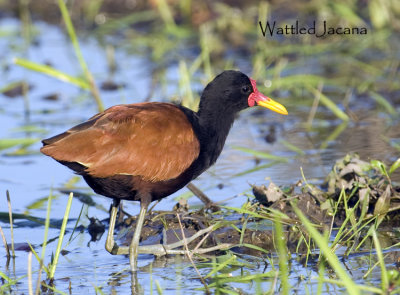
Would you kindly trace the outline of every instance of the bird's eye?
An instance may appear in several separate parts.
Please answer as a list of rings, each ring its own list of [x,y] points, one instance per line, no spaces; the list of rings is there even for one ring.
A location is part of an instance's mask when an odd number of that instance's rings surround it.
[[[250,87],[248,86],[243,86],[242,88],[242,92],[247,93],[250,91]]]

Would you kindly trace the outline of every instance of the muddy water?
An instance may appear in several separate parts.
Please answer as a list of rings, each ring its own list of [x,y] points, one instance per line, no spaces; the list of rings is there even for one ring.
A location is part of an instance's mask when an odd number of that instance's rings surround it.
[[[312,183],[321,183],[335,161],[349,152],[358,152],[363,159],[376,158],[390,163],[399,157],[400,133],[400,118],[390,116],[376,107],[371,101],[357,102],[356,118],[345,126],[326,109],[321,106],[310,130],[304,127],[309,115],[309,108],[301,107],[300,98],[283,98],[279,101],[288,107],[289,116],[284,117],[268,111],[251,109],[243,112],[236,122],[228,138],[225,149],[217,164],[201,176],[195,182],[213,201],[240,207],[247,199],[242,193],[250,190],[249,184],[262,184],[271,180],[279,185],[289,185],[301,179],[300,165],[304,170],[305,175]],[[9,190],[14,213],[44,218],[46,213],[46,199],[51,189],[54,195],[51,213],[52,222],[61,222],[68,197],[58,189],[73,182],[73,190],[79,193],[92,195],[95,205],[86,205],[77,197],[73,202],[66,237],[71,240],[65,247],[69,254],[61,257],[56,273],[56,288],[68,293],[70,284],[72,294],[87,292],[92,294],[95,286],[102,287],[106,294],[116,291],[119,295],[129,293],[130,279],[127,271],[129,266],[128,259],[122,256],[111,256],[104,249],[105,235],[99,241],[91,242],[87,230],[71,232],[82,210],[79,225],[88,226],[88,216],[94,216],[102,220],[107,218],[110,200],[100,196],[95,196],[82,180],[72,181],[73,175],[69,170],[39,153],[40,144],[36,143],[28,148],[29,155],[12,155],[13,148],[0,152],[0,212],[6,212],[5,190]],[[25,80],[33,87],[25,97],[19,96],[12,98],[0,94],[0,138],[41,138],[58,133],[92,116],[97,110],[88,93],[80,91],[73,86],[13,65],[12,57],[23,57],[38,63],[48,63],[60,70],[76,76],[80,72],[71,45],[59,29],[39,22],[35,24],[40,33],[35,38],[35,46],[26,47],[19,35],[20,23],[12,19],[0,19],[0,27],[5,36],[0,38],[0,87],[14,81]],[[151,255],[141,255],[139,261],[140,270],[138,278],[145,293],[155,289],[155,281],[163,288],[165,294],[187,293],[192,294],[203,294],[195,289],[202,287],[189,263],[181,257],[155,260]],[[122,103],[133,103],[142,101],[150,94],[151,66],[145,57],[131,55],[117,46],[116,50],[117,70],[112,78],[126,87],[117,91],[102,91],[101,95],[106,106]],[[7,267],[4,246],[0,245],[0,270],[9,276],[18,278],[27,274],[27,241],[40,252],[44,233],[42,224],[25,218],[15,220],[14,240],[17,245],[16,259]],[[81,40],[83,54],[97,81],[102,82],[109,78],[105,50],[93,38]],[[280,163],[257,171],[236,175],[270,162],[256,159],[252,155],[236,150],[236,146],[245,147],[288,158],[288,163]],[[167,88],[156,87],[153,96],[155,100],[162,100],[178,92],[177,66],[173,65],[168,69],[169,81]],[[187,193],[185,188],[157,204],[156,210],[170,210],[180,195]],[[10,288],[13,294],[27,293],[27,281],[24,277],[19,284]],[[310,270],[294,265],[299,270],[291,279],[292,285],[296,285],[299,274],[317,276]],[[9,243],[11,239],[7,215],[1,217],[0,224]],[[46,262],[50,261],[51,253],[55,250],[56,242],[50,242],[45,257]],[[138,203],[128,203],[125,209],[135,215],[138,211]],[[354,260],[347,267],[360,271],[360,261]],[[287,147],[284,141],[294,145],[304,153],[299,154]],[[50,229],[49,240],[58,237],[58,229]],[[39,130],[23,131],[18,129],[24,126],[33,126]],[[193,197],[189,202],[192,207],[201,203]],[[260,289],[269,290],[268,282],[260,283]],[[234,284],[235,288],[247,290],[248,285]],[[44,97],[57,94],[58,100],[49,100]],[[33,270],[38,270],[38,262],[33,258]],[[204,268],[199,271],[206,276],[210,268]],[[232,270],[233,275],[240,275],[240,270]],[[337,137],[332,137],[335,131],[342,130]],[[400,177],[398,172],[393,179],[399,181]]]

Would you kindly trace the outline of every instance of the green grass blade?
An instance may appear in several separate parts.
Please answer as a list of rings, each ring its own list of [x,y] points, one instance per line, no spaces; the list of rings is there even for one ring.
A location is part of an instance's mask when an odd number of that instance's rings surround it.
[[[322,294],[324,280],[325,272],[325,265],[324,261],[321,261],[319,265],[318,272],[318,283],[317,290],[316,294],[318,295]]]
[[[288,160],[287,158],[279,156],[273,155],[269,153],[258,151],[248,148],[236,146],[231,147],[236,150],[242,151],[246,153],[248,153],[254,156],[265,159],[278,161],[283,162],[287,162]]]
[[[14,63],[18,65],[26,68],[30,70],[50,76],[55,78],[61,81],[69,83],[79,87],[83,89],[89,90],[90,86],[84,79],[71,76],[71,75],[66,74],[47,65],[40,64],[29,61],[25,59],[18,58],[14,58]]]
[[[371,98],[372,98],[380,105],[391,115],[396,115],[397,113],[396,109],[392,106],[392,105],[386,98],[379,94],[371,91],[370,94]]]
[[[221,208],[225,208],[225,209],[234,211],[240,214],[250,214],[248,215],[254,218],[265,218],[265,216],[257,213],[253,211],[248,210],[241,208],[232,207],[226,206],[220,206]]]
[[[51,274],[50,273],[49,268],[44,265],[43,262],[36,251],[30,243],[28,241],[28,244],[30,248],[31,251],[37,260],[42,266],[47,275]]]
[[[200,38],[201,54],[204,71],[205,74],[208,79],[212,79],[213,75],[213,71],[212,70],[210,54],[211,52],[210,44],[213,44],[213,39],[212,41],[211,35],[212,35],[210,26],[206,23],[200,27]]]
[[[1,270],[0,273],[0,278],[2,278],[4,280],[0,286],[0,294],[12,294],[7,292],[3,293],[3,290],[7,290],[9,287],[19,284],[17,283],[26,277],[28,276],[26,275],[24,275],[16,279],[13,279],[9,277],[4,273]]]
[[[372,235],[375,247],[376,252],[381,269],[381,279],[382,289],[386,291],[389,287],[389,284],[387,272],[384,259],[383,256],[382,249],[375,230],[373,228],[372,230]]]
[[[336,127],[322,143],[321,142],[320,148],[321,150],[325,150],[330,142],[331,142],[335,141],[338,136],[345,130],[346,130],[348,123],[347,121],[344,121]]]
[[[50,279],[53,279],[57,265],[60,253],[61,253],[63,239],[65,234],[66,227],[72,202],[73,197],[73,193],[71,192],[69,196],[68,201],[65,212],[63,222],[61,227],[60,232],[59,238],[55,254],[53,264],[52,262],[50,273]]]
[[[362,291],[368,292],[370,294],[384,294],[380,288],[372,287],[374,286],[362,285],[358,285],[359,290]],[[324,278],[324,283],[340,286],[345,286],[345,284],[344,282],[340,280],[336,280],[332,279]],[[391,293],[394,294],[396,293]]]
[[[280,77],[274,81],[268,91],[272,91],[280,89],[293,89],[299,87],[304,87],[304,85],[311,85],[316,88],[320,83],[326,81],[327,79],[317,75],[313,75],[299,74],[300,75],[295,75]],[[284,49],[281,45],[278,50],[277,54],[282,55]],[[296,50],[294,46],[289,46],[291,47],[288,52]],[[329,83],[325,83],[326,84],[330,85]]]
[[[44,238],[42,246],[41,260],[44,261],[45,252],[47,243],[49,226],[50,226],[50,217],[52,198],[52,192],[51,190],[48,199],[47,209],[46,216],[44,234]]]
[[[301,155],[305,155],[305,152],[300,148],[285,140],[281,139],[282,140],[278,141],[290,150],[297,153],[297,154]]]
[[[115,34],[115,31],[121,30],[123,28],[134,27],[132,26],[136,24],[142,22],[150,22],[155,20],[158,16],[157,12],[151,9],[152,10],[143,10],[133,13],[131,13],[126,16],[121,15],[117,18],[110,19],[105,23],[97,27],[94,31],[95,35],[99,36],[103,36]]]
[[[156,4],[159,12],[162,19],[166,25],[167,26],[173,29],[177,26],[176,25],[173,15],[173,14],[169,6],[167,5],[169,5],[166,0],[159,0],[155,1]]]
[[[9,192],[10,191],[6,190],[6,197],[7,199],[9,220],[11,237],[11,250],[12,256],[13,258],[17,257],[15,255],[14,232],[13,217],[11,201]]]
[[[198,103],[197,99],[196,101],[191,87],[191,76],[187,67],[187,65],[184,60],[183,62],[182,59],[179,63],[179,72],[180,78],[179,82],[180,94],[182,98],[182,105],[189,108],[193,110],[196,110]]]
[[[218,264],[218,266],[217,266],[211,270],[212,271],[205,276],[204,275],[204,279],[211,277],[214,274],[223,269],[229,264],[236,260],[236,256],[234,255],[231,256],[231,257],[222,263]]]
[[[159,280],[155,280],[155,283],[157,291],[158,294],[161,295],[163,294],[163,290],[159,282],[157,281]]]
[[[297,215],[308,232],[314,240],[314,241],[322,251],[323,255],[342,281],[348,292],[348,294],[352,294],[357,295],[361,293],[358,287],[345,270],[342,266],[338,258],[331,250],[326,240],[314,227],[312,224],[305,216],[297,207],[292,201],[291,203],[293,209]]]
[[[398,158],[391,166],[389,169],[389,173],[388,171],[389,176],[400,167],[400,158]]]
[[[239,240],[239,244],[242,244],[243,242],[244,237],[246,230],[247,226],[248,218],[246,218],[245,218],[243,223],[242,221],[242,228],[240,232],[241,232],[240,238]]]
[[[74,48],[75,53],[78,59],[80,65],[85,74],[89,71],[88,67],[84,59],[82,52],[81,52],[77,36],[70,17],[68,10],[64,1],[62,0],[58,0],[58,4],[65,24],[68,33],[71,41]]]
[[[13,132],[24,133],[39,133],[44,134],[42,133],[47,133],[47,130],[34,125],[24,125],[24,126],[13,128],[9,130]]]
[[[282,289],[281,288],[280,294],[286,295],[289,294],[290,288],[289,282],[288,277],[289,279],[288,260],[287,254],[288,252],[286,246],[286,241],[284,237],[283,232],[282,224],[279,219],[274,220],[275,230],[275,240],[279,258],[279,276],[281,281],[281,285]]]
[[[376,160],[371,160],[370,162],[372,167],[378,170],[380,173],[388,178],[389,178],[389,174],[387,172],[386,165],[382,161]]]
[[[224,275],[212,278],[217,282],[210,283],[209,286],[211,288],[219,287],[222,285],[229,283],[251,283],[255,281],[256,280],[261,280],[267,278],[271,278],[275,276],[275,272],[271,271],[269,272],[256,274],[244,275],[232,276],[228,275]],[[250,293],[239,293],[231,291],[233,295],[234,294],[252,294]],[[261,294],[265,294],[267,293],[263,293]]]
[[[45,283],[43,283],[43,286],[51,290],[52,292],[52,294],[59,294],[64,295],[68,295],[71,293],[66,293],[57,289],[53,286],[51,286]]]
[[[261,170],[266,169],[278,164],[282,163],[282,161],[278,160],[280,161],[273,161],[263,165],[259,165],[254,167],[255,168],[248,169],[246,170],[233,175],[232,177],[237,177],[245,175],[251,173]]]
[[[4,139],[0,139],[0,150],[8,149],[9,148],[20,145],[24,146],[28,146],[33,144],[39,141],[41,139],[35,138],[2,138]]]
[[[241,246],[256,250],[266,254],[270,254],[270,251],[268,251],[258,246],[251,244],[244,243],[239,246]]]
[[[307,87],[310,91],[314,93],[314,95],[318,95],[321,103],[322,103],[329,109],[340,119],[344,121],[349,121],[349,119],[348,115],[344,112],[330,99],[321,92],[318,90],[312,87]]]
[[[98,106],[98,111],[104,111],[104,106],[101,100],[98,89],[94,81],[92,74],[91,74],[85,61],[79,45],[78,39],[76,34],[66,5],[63,0],[58,0],[58,4],[69,35],[71,41],[73,45],[75,53],[78,59],[80,65],[88,82],[90,89],[95,100]]]
[[[355,25],[365,25],[364,21],[362,20],[352,8],[352,6],[347,3],[333,3],[332,1],[332,6],[336,16],[337,15],[338,15],[342,17],[352,24]]]

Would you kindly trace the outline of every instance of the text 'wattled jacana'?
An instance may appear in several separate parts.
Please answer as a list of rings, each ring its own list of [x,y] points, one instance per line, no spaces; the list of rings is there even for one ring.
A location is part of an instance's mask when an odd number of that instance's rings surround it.
[[[215,163],[223,148],[227,136],[237,113],[245,108],[257,105],[265,107],[281,114],[287,114],[285,107],[260,93],[257,89],[255,80],[238,71],[224,71],[206,86],[201,96],[198,113],[179,105],[155,102],[121,105],[111,107],[63,133],[44,140],[41,152],[53,158],[82,176],[91,188],[97,193],[115,199],[110,216],[110,225],[106,245],[107,250],[113,254],[118,254],[113,237],[118,204],[120,199],[140,201],[141,207],[132,241],[129,247],[131,270],[136,272],[140,235],[148,205],[153,201],[164,198],[180,189]]]

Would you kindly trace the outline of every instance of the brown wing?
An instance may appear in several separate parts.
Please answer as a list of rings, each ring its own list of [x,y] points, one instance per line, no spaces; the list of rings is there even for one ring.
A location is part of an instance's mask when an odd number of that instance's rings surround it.
[[[86,172],[95,177],[107,177],[119,174],[141,176],[144,180],[161,181],[175,178],[188,168],[199,155],[199,142],[185,114],[177,107],[171,104],[163,103],[142,103],[127,105],[119,105],[112,107],[83,123],[72,128],[64,133],[43,141],[44,145],[41,149],[41,152],[59,161],[76,162],[87,167]]]

